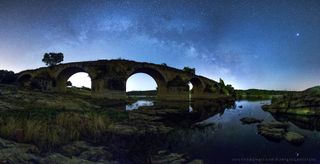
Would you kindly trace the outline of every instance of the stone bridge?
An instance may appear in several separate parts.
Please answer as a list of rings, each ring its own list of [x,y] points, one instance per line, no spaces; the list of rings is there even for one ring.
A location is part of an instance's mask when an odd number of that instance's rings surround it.
[[[73,75],[80,72],[84,72],[88,73],[91,79],[91,84],[92,96],[96,98],[119,99],[123,99],[127,98],[126,91],[126,82],[129,77],[137,73],[144,73],[149,75],[154,79],[157,84],[157,98],[163,100],[189,100],[191,95],[191,99],[211,99],[223,97],[228,97],[232,94],[233,89],[230,85],[226,86],[213,80],[200,76],[196,75],[193,73],[162,65],[124,60],[100,60],[96,61],[77,62],[63,64],[31,70],[28,70],[18,73],[18,82],[23,86],[32,86],[47,92],[66,92],[66,84],[68,79]],[[189,92],[188,82],[193,84],[193,89]]]

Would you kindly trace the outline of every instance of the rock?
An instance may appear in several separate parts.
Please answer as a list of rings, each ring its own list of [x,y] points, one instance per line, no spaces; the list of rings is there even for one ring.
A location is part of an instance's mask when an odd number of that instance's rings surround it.
[[[192,125],[191,127],[194,128],[203,128],[211,126],[215,126],[216,124],[213,122],[207,122],[201,121],[203,122],[198,122]]]
[[[158,152],[159,155],[167,154],[169,152],[166,150],[161,150],[159,151]]]
[[[62,147],[62,152],[61,150],[62,154],[63,154],[67,156],[76,156],[80,155],[83,151],[85,151],[89,149],[87,143],[82,141],[78,141],[74,142],[72,144],[68,144],[68,145]]]
[[[79,158],[84,159],[95,162],[103,162],[107,161],[112,160],[113,156],[112,153],[111,153],[107,151],[103,148],[102,147],[98,147],[96,148],[91,148],[90,150],[82,152],[79,157]]]
[[[187,163],[188,164],[204,164],[204,161],[199,159],[194,159],[196,160],[193,160]]]
[[[259,124],[257,125],[258,131],[259,134],[273,141],[280,141],[284,139],[288,142],[295,145],[299,145],[303,143],[304,141],[304,136],[295,132],[287,132],[288,124],[283,123],[279,122],[271,122],[269,123]]]
[[[151,163],[156,164],[173,163],[184,163],[188,160],[185,159],[183,154],[173,153],[169,153],[171,154],[161,154],[155,155],[151,157]]]
[[[261,126],[269,128],[279,128],[286,129],[290,126],[286,123],[279,122],[275,121],[273,121],[268,123],[262,124],[257,125],[260,126]]]
[[[272,140],[279,141],[283,139],[286,132],[285,129],[271,128],[271,129],[263,127],[258,127],[258,133],[263,136],[267,138]]]
[[[89,161],[98,162],[104,162],[110,160],[112,160],[113,156],[112,153],[108,152],[104,146],[98,146],[98,147],[90,145],[90,144],[83,141],[78,141],[71,144],[62,147],[62,154],[71,157],[76,156],[80,158],[80,159],[84,159]]]
[[[75,157],[71,158],[64,156],[58,153],[53,153],[55,154],[52,154],[46,157],[42,158],[39,162],[45,164],[52,164],[69,163],[73,163],[90,164],[94,164],[94,162],[89,161],[81,159]]]
[[[295,132],[290,132],[286,133],[284,137],[286,138],[284,139],[290,143],[299,145],[303,143],[304,141],[304,136],[302,136],[302,135]]]
[[[0,138],[0,163],[38,163],[38,162],[40,158],[37,154],[39,153],[39,151],[36,147],[32,145],[16,143],[11,141],[5,140]]]
[[[241,118],[240,120],[243,124],[247,124],[260,123],[264,120],[262,119],[258,119],[251,117],[243,117],[245,118]]]
[[[284,123],[278,122],[272,122],[268,123],[264,123],[260,124],[257,125],[258,133],[263,136],[273,141],[279,141],[283,139],[285,134],[288,127],[288,125]]]
[[[277,98],[273,99],[271,104],[262,106],[262,108],[266,111],[273,113],[277,113],[292,114],[297,115],[316,116],[320,116],[320,86],[310,88],[304,91],[291,93]]]
[[[241,105],[237,107],[242,108],[244,107]]]

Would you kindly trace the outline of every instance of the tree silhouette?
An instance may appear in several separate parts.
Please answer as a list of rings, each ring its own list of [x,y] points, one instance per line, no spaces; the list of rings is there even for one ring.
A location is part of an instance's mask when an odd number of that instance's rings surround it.
[[[64,56],[63,53],[59,52],[61,53],[54,53],[50,52],[52,53],[45,53],[42,60],[46,65],[52,66],[62,62],[64,60]]]
[[[71,81],[67,81],[66,84],[66,86],[72,86],[72,82]]]
[[[195,74],[195,68],[185,67],[184,66],[183,71],[188,72],[194,74]]]

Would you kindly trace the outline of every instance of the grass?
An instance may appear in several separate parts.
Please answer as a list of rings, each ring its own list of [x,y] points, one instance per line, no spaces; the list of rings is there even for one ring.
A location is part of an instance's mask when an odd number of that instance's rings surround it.
[[[69,142],[78,140],[83,139],[88,139],[95,140],[102,137],[106,132],[111,123],[109,116],[100,113],[94,112],[61,112],[54,117],[53,116],[40,118],[36,117],[26,117],[26,115],[14,115],[8,116],[0,115],[0,136],[6,138],[15,140],[19,142],[32,143],[36,145],[40,148],[47,150],[51,150]]]

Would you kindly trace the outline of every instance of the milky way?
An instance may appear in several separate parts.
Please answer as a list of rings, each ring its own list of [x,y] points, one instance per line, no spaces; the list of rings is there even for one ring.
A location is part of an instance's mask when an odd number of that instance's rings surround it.
[[[283,1],[279,0],[221,1],[206,0],[196,1],[150,1],[98,1],[70,0],[66,1],[22,0],[0,0],[0,69],[7,69],[17,71],[43,66],[41,59],[44,52],[63,52],[65,56],[65,62],[104,59],[120,58],[157,63],[166,63],[170,66],[181,68],[185,66],[197,68],[197,73],[216,80],[220,78],[238,88],[256,88],[300,90],[320,83],[320,29],[320,1],[314,0],[305,1],[297,0]]]

